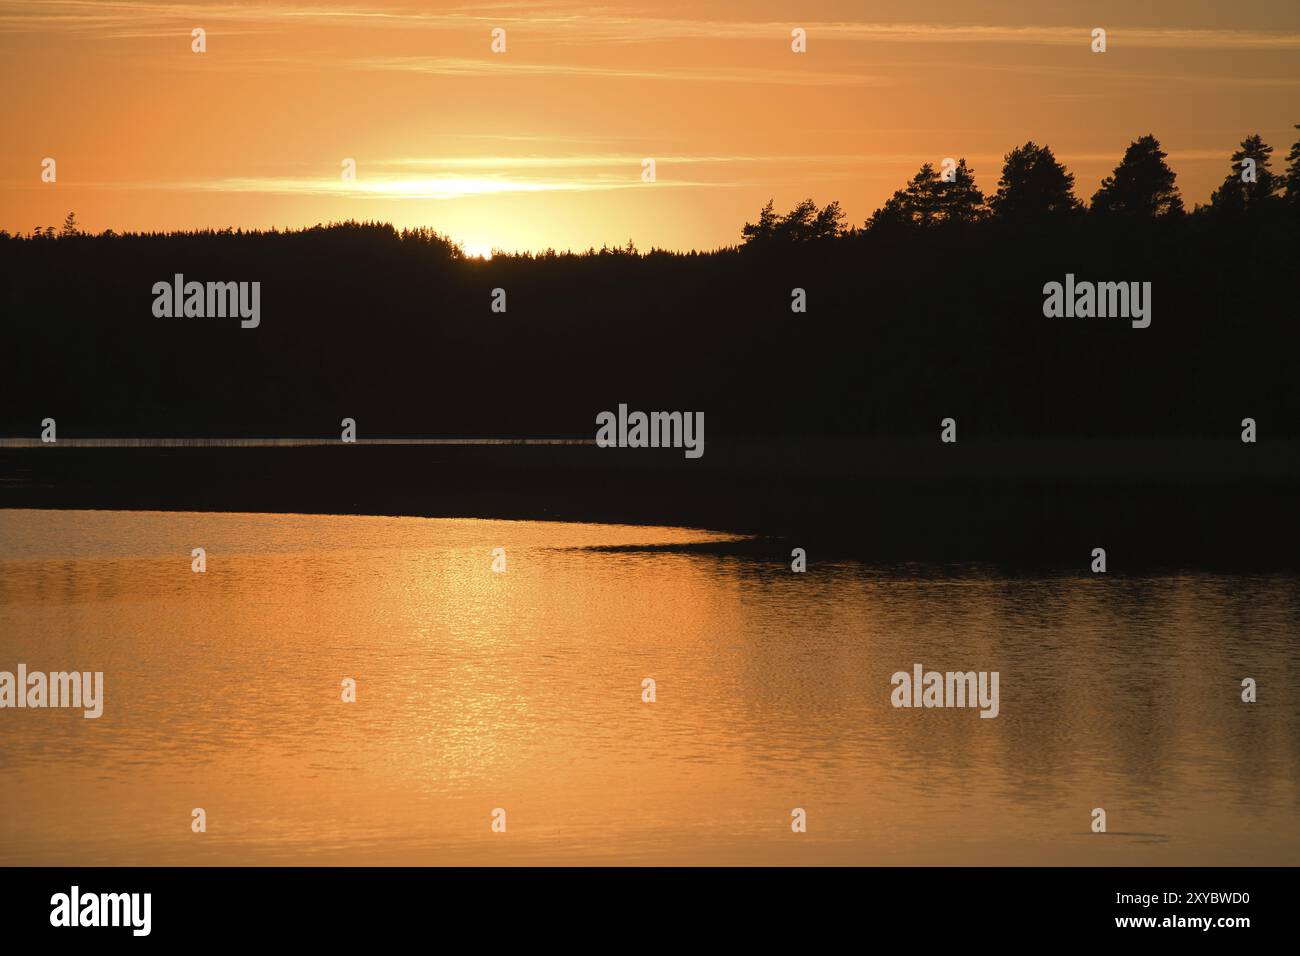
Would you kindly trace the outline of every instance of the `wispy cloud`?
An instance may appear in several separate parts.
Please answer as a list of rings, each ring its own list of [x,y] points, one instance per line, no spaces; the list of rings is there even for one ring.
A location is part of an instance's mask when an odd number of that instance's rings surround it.
[[[577,4],[556,7],[556,12],[542,14],[539,7],[524,5],[459,7],[438,12],[379,6],[297,6],[280,3],[166,3],[119,0],[48,0],[36,5],[27,0],[0,0],[0,32],[78,31],[123,37],[166,35],[193,25],[263,25],[286,29],[308,26],[382,29],[464,31],[499,25],[548,35],[550,42],[648,43],[684,39],[770,41],[788,36],[792,23],[763,20],[642,16],[611,12],[608,8]],[[1092,25],[1065,26],[891,23],[844,21],[799,22],[811,39],[873,43],[1074,46],[1087,41]],[[1107,28],[1112,48],[1186,48],[1236,50],[1300,50],[1300,34],[1271,31],[1168,27],[1126,27],[1121,22]]]
[[[350,182],[334,176],[256,176],[148,182],[77,182],[78,189],[114,191],[132,190],[291,196],[326,196],[337,199],[451,200],[510,194],[581,193],[648,188],[641,180],[641,158],[631,153],[578,153],[567,156],[488,156],[400,157],[359,161],[359,175]],[[850,181],[864,177],[897,176],[899,184],[924,163],[936,164],[940,156],[914,152],[828,154],[824,155],[666,155],[655,157],[657,176],[654,189],[726,189]],[[1233,147],[1170,149],[1170,164],[1226,163]],[[970,163],[983,178],[994,178],[1005,153],[960,151],[956,154]],[[1065,165],[1114,165],[1123,151],[1093,152],[1061,152],[1057,154]],[[711,166],[725,170],[724,178],[706,179],[688,173],[693,168],[701,172]],[[30,181],[2,183],[9,189],[34,189]]]
[[[378,57],[343,61],[343,65],[360,70],[410,72],[447,76],[518,75],[617,78],[719,83],[767,84],[804,86],[885,86],[896,82],[888,77],[865,74],[721,67],[706,70],[671,68],[642,69],[597,65],[524,63],[514,60],[437,57]]]
[[[514,193],[587,192],[647,187],[639,178],[627,177],[620,179],[532,179],[513,177],[472,177],[442,175],[429,177],[360,176],[354,181],[324,178],[262,177],[227,178],[187,182],[159,183],[134,187],[202,192],[245,193],[375,199],[414,200],[449,200]],[[670,179],[663,179],[656,183],[656,188],[716,187],[720,184]],[[132,188],[124,184],[118,188]]]
[[[519,156],[401,157],[359,161],[358,177],[348,182],[334,176],[270,175],[175,181],[77,183],[78,188],[109,191],[136,190],[402,200],[451,200],[508,194],[592,192],[648,188],[640,179],[641,158],[637,155],[592,153],[561,156]],[[716,189],[850,180],[887,174],[905,178],[925,163],[936,164],[941,157],[914,152],[780,155],[664,155],[656,157],[658,177],[654,188]],[[1170,163],[1226,162],[1232,147],[1171,149]],[[995,176],[1004,158],[1003,152],[959,152],[955,155],[970,162],[982,178]],[[1066,165],[1114,165],[1123,150],[1100,152],[1058,152],[1059,157]],[[710,167],[727,170],[724,178],[710,180],[697,175]],[[2,184],[8,188],[35,188],[29,181]]]

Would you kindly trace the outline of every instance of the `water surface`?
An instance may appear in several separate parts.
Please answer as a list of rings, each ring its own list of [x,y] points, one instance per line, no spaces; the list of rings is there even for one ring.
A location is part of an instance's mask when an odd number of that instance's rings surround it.
[[[1294,689],[1300,666],[1300,581],[1290,576],[1006,576],[987,569],[876,568],[811,560],[808,574],[727,546],[728,536],[682,529],[456,519],[0,510],[0,670],[103,670],[107,703],[98,721],[69,710],[0,710],[0,864],[439,864],[443,863],[1300,864],[1300,721]],[[902,710],[890,706],[890,675],[917,662],[934,669],[1000,672],[1000,716],[981,720],[976,710]],[[1092,808],[1106,808],[1109,833],[1089,833]],[[1241,703],[1241,679],[1257,679],[1259,702]],[[193,807],[207,810],[208,833],[190,832]],[[192,548],[207,549],[207,573],[191,572]],[[357,703],[340,701],[342,679],[357,680]],[[807,833],[791,832],[794,807],[807,811]],[[507,571],[492,572],[492,549],[506,549]],[[490,830],[496,807],[506,809],[506,833]],[[642,702],[644,678],[657,681],[657,701]]]

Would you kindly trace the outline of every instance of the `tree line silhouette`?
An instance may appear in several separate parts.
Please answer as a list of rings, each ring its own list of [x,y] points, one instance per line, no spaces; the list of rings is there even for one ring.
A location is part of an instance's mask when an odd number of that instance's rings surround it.
[[[844,215],[837,201],[820,209],[809,198],[784,215],[778,215],[769,200],[756,222],[741,227],[744,246],[859,238],[874,233],[970,225],[990,220],[1023,225],[1044,223],[1084,215],[1128,222],[1131,226],[1187,214],[1165,152],[1154,135],[1147,134],[1132,142],[1112,174],[1104,178],[1087,208],[1074,192],[1075,179],[1048,147],[1029,142],[1007,153],[995,193],[987,198],[975,183],[974,172],[962,157],[944,174],[928,162],[858,229],[844,227]],[[1271,170],[1273,149],[1257,134],[1251,134],[1231,156],[1231,167],[1220,187],[1213,192],[1209,205],[1192,211],[1196,216],[1267,215],[1300,215],[1300,139],[1290,148],[1286,170],[1280,175]]]
[[[0,358],[0,427],[5,435],[34,436],[43,417],[57,418],[60,435],[332,436],[346,416],[367,436],[591,436],[597,412],[618,407],[706,411],[709,438],[935,437],[941,417],[956,416],[963,436],[1211,435],[1235,438],[1242,417],[1256,417],[1263,436],[1300,436],[1294,381],[1294,264],[1300,232],[1300,142],[1275,172],[1271,148],[1255,135],[1244,140],[1208,204],[1186,211],[1160,142],[1145,135],[1132,143],[1086,206],[1074,193],[1074,178],[1047,147],[1029,142],[1008,153],[995,192],[985,197],[963,158],[948,176],[927,163],[861,225],[846,229],[841,205],[805,201],[781,215],[769,201],[732,247],[706,252],[637,251],[632,244],[577,254],[548,251],[475,260],[433,230],[349,222],[294,231],[231,230],[86,235],[71,214],[61,228],[0,237],[6,346]],[[1044,318],[1041,288],[1068,273],[1099,280],[1153,282],[1153,322],[1141,331],[1117,320]],[[243,331],[237,321],[153,317],[151,286],[178,273],[197,281],[261,281],[261,326]],[[508,296],[505,313],[489,307],[498,288]],[[806,312],[791,311],[795,289],[805,291]]]

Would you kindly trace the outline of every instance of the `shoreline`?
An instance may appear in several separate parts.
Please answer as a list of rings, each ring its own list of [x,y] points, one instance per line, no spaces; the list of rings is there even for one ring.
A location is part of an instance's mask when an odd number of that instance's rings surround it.
[[[0,448],[0,508],[340,514],[561,521],[681,527],[757,536],[753,548],[766,554],[803,546],[811,556],[879,562],[984,563],[1086,574],[1093,547],[1106,547],[1110,573],[1154,568],[1300,570],[1300,441],[1245,446],[1228,440],[977,442],[942,447],[937,441],[750,443],[715,441],[704,459],[686,461],[679,450],[600,449],[587,445],[470,444],[264,447]]]

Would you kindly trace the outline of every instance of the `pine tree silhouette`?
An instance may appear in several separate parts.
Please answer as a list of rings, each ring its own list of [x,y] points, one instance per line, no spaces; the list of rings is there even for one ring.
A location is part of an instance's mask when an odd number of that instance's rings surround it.
[[[1285,187],[1285,201],[1294,214],[1300,214],[1300,138],[1292,146],[1286,158],[1288,164],[1282,180]],[[1300,124],[1296,124],[1294,128],[1300,131]]]
[[[1243,212],[1253,212],[1272,207],[1284,183],[1270,170],[1273,148],[1264,142],[1259,134],[1252,134],[1242,141],[1240,148],[1232,154],[1230,172],[1219,189],[1212,194],[1211,205],[1216,211]]]
[[[1166,155],[1155,136],[1148,134],[1130,144],[1121,162],[1110,175],[1103,180],[1091,203],[1092,212],[1102,215],[1116,215],[1147,219],[1168,215],[1176,215],[1183,212],[1183,205],[1175,180],[1175,172],[1165,163]]]
[[[1074,178],[1056,158],[1048,146],[1040,147],[1031,141],[1007,154],[997,190],[990,202],[994,215],[1002,220],[1028,220],[1077,212],[1082,205],[1073,192]]]

